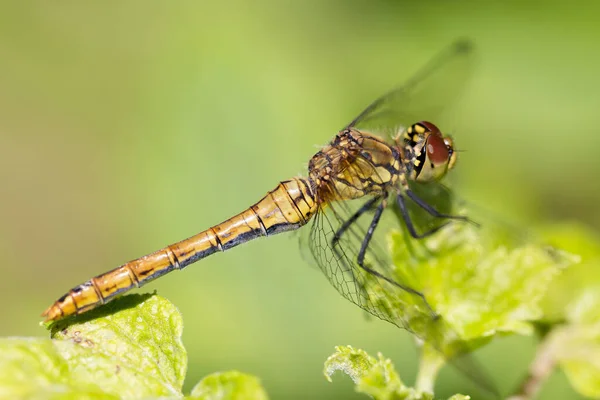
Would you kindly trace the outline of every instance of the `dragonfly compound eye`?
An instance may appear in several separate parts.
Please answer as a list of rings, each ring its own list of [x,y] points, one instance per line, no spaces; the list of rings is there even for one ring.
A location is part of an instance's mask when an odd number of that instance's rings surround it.
[[[446,173],[448,169],[452,168],[456,160],[456,153],[453,148],[452,139],[449,137],[444,137],[439,129],[432,122],[422,121],[416,125],[426,130],[423,132],[424,140],[422,151],[424,151],[423,158],[423,164],[421,165],[416,180],[423,182],[439,179]]]
[[[439,133],[433,133],[428,137],[426,145],[427,157],[430,162],[436,167],[439,165],[446,164],[450,157],[450,150],[446,144],[446,143]]]

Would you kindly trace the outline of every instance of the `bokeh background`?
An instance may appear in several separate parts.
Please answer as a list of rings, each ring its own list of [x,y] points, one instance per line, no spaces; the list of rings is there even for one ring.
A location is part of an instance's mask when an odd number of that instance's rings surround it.
[[[453,178],[460,196],[531,229],[542,221],[575,219],[599,228],[600,175],[600,3],[579,1],[240,1],[213,2],[114,1],[110,2],[0,2],[0,250],[2,255],[0,287],[0,335],[48,335],[38,324],[40,312],[70,287],[108,269],[203,230],[250,205],[280,181],[303,172],[311,155],[376,96],[410,76],[424,61],[459,36],[476,40],[479,62],[460,101],[452,105],[451,131],[463,152]],[[348,344],[391,357],[406,381],[414,381],[417,353],[408,334],[386,323],[369,319],[332,289],[319,271],[303,262],[295,234],[259,240],[160,279],[142,290],[156,290],[176,304],[185,318],[184,342],[189,352],[188,389],[204,375],[219,370],[237,369],[259,376],[272,398],[358,398],[348,378],[340,376],[331,385],[322,376],[322,363],[338,344]],[[505,393],[519,382],[535,349],[532,338],[503,338],[476,354]],[[564,376],[557,371],[539,396],[548,399],[577,398]],[[440,382],[440,396],[460,391],[477,394],[467,380],[446,368]]]

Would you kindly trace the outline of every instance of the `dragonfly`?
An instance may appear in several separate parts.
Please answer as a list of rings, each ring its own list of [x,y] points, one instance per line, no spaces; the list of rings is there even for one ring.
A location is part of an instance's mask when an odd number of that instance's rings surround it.
[[[473,49],[469,41],[459,40],[434,57],[404,84],[380,96],[336,134],[334,138],[311,158],[308,165],[308,175],[283,181],[256,203],[238,214],[196,235],[124,264],[74,287],[52,304],[42,315],[49,322],[85,313],[174,270],[178,270],[218,252],[225,251],[254,239],[305,228],[304,247],[332,284],[342,295],[371,314],[411,331],[410,318],[384,299],[409,296],[415,299],[415,307],[426,311],[434,321],[438,316],[424,294],[408,281],[392,273],[388,252],[381,248],[374,235],[385,230],[385,224],[391,220],[386,211],[393,207],[413,238],[418,239],[431,235],[451,221],[470,222],[466,216],[442,212],[418,195],[410,186],[414,183],[426,184],[438,181],[455,166],[458,154],[449,135],[445,135],[434,123],[424,120],[404,125],[404,121],[414,105],[429,104],[431,116],[444,101],[445,93],[430,89],[442,82],[445,88],[449,82],[457,87],[463,81],[455,76],[462,71]],[[421,232],[409,213],[409,201],[442,223]]]

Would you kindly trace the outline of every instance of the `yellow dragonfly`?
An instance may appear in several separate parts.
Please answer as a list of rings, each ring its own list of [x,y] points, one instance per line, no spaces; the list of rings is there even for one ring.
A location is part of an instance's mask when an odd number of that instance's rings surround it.
[[[409,200],[439,220],[469,220],[464,216],[443,213],[417,195],[409,185],[414,182],[426,183],[438,181],[455,165],[457,155],[450,137],[444,135],[433,122],[423,121],[403,127],[401,114],[410,108],[410,103],[419,91],[434,104],[442,102],[443,94],[423,89],[429,81],[453,79],[452,73],[461,68],[471,52],[470,42],[458,41],[435,57],[404,85],[381,96],[336,134],[332,140],[312,157],[308,165],[308,176],[282,181],[255,204],[238,214],[196,235],[124,264],[74,287],[55,302],[42,314],[46,321],[53,321],[92,310],[122,294],[175,270],[179,270],[214,253],[221,252],[257,238],[295,230],[309,224],[306,245],[319,267],[342,295],[372,314],[411,331],[403,312],[384,305],[382,298],[409,295],[419,299],[420,306],[436,317],[424,294],[390,272],[391,262],[372,237],[381,225],[382,217],[387,209],[395,207],[413,238],[422,238],[433,233],[447,222],[420,233],[406,208]],[[391,134],[390,140],[377,134]]]

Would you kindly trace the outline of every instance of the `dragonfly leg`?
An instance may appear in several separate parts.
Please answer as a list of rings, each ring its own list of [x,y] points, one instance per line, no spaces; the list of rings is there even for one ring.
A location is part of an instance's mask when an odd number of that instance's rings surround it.
[[[341,237],[348,228],[354,223],[358,220],[358,218],[366,212],[372,209],[375,203],[381,199],[380,197],[374,197],[369,200],[359,209],[347,220],[345,221],[335,233],[331,241],[332,248],[335,248]]]
[[[447,222],[442,224],[430,230],[423,233],[417,233],[413,223],[407,210],[405,200],[403,194],[398,194],[396,200],[402,216],[406,226],[411,236],[416,239],[421,239],[429,236],[433,234],[449,223]]]
[[[360,266],[363,267],[362,263],[363,264],[366,251],[371,240],[375,230],[379,222],[381,216],[386,206],[386,196],[382,202],[377,207],[374,215],[370,225],[364,238],[358,255],[357,261]]]
[[[449,219],[460,220],[471,223],[478,227],[480,225],[465,216],[448,214],[442,213],[437,210],[432,206],[422,199],[415,194],[412,190],[409,189],[405,191],[407,196],[428,213],[433,216],[437,218],[444,218]]]
[[[364,204],[349,218],[338,228],[331,240],[331,248],[335,255],[337,259],[342,259],[342,255],[340,252],[340,248],[337,246],[342,236],[358,219],[362,215],[371,210],[377,201],[381,200],[381,197],[377,196],[370,199]],[[361,285],[354,275],[352,269],[346,271],[353,275],[355,283],[358,285],[358,289],[365,295],[365,298],[368,298],[365,288]]]
[[[393,285],[398,287],[407,292],[420,297],[429,309],[433,318],[437,319],[439,316],[432,308],[426,299],[424,294],[410,287],[403,285],[368,267],[364,262],[366,251],[383,212],[386,206],[386,202],[387,194],[379,205],[376,210],[371,223],[363,240],[357,259],[357,264],[365,271]]]

